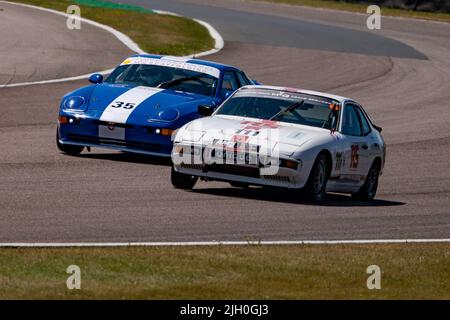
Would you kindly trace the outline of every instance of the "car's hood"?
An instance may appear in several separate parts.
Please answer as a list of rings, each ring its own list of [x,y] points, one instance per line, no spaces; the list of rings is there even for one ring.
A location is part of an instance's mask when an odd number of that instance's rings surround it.
[[[211,97],[184,92],[165,89],[161,89],[145,87],[134,87],[121,85],[107,84],[102,84],[95,87],[89,99],[89,110],[95,110],[99,116],[109,107],[111,110],[111,106],[117,101],[125,103],[134,102],[132,113],[133,117],[140,116],[144,116],[147,118],[157,119],[163,111],[173,111],[177,112],[181,115],[197,111],[198,105],[211,100]]]
[[[208,145],[220,142],[244,142],[249,144],[262,146],[267,145],[271,149],[277,145],[283,153],[289,154],[299,150],[304,145],[312,141],[315,145],[328,142],[332,137],[329,130],[313,127],[275,121],[262,120],[251,118],[216,115],[215,116],[198,119],[186,125],[179,133],[176,138],[176,141],[199,143]]]

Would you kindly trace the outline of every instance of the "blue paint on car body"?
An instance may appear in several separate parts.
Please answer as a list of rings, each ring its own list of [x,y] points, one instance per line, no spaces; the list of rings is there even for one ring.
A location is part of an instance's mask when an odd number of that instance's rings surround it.
[[[241,86],[253,83],[241,70],[232,66],[198,59],[188,59],[166,56],[142,54],[131,56],[115,69],[109,77],[104,80],[98,76],[91,76],[90,80],[93,84],[66,94],[61,101],[57,136],[59,149],[65,151],[64,146],[97,147],[102,147],[125,151],[161,156],[170,156],[173,145],[170,132],[199,117],[198,105],[206,105],[216,108],[234,91]],[[114,119],[105,121],[101,119]]]

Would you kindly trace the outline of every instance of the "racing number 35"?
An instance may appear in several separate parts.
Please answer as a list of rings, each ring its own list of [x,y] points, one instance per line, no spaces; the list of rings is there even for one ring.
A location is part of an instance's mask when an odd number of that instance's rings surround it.
[[[133,109],[135,107],[135,103],[127,103],[119,101],[114,101],[111,107],[116,108]]]

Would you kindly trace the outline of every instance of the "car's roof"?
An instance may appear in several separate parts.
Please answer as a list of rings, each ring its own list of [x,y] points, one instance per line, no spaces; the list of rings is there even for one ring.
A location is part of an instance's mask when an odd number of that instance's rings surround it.
[[[161,59],[163,58],[169,60],[173,59],[175,61],[182,61],[194,64],[197,64],[212,67],[218,69],[222,71],[223,69],[230,68],[238,70],[236,67],[229,65],[219,63],[210,61],[192,58],[184,58],[173,56],[162,55],[146,54],[137,54],[132,56],[133,57],[140,57],[157,59]]]
[[[281,91],[297,93],[302,93],[304,94],[318,96],[327,98],[335,100],[339,102],[343,102],[347,100],[352,100],[352,99],[341,96],[340,96],[333,94],[316,91],[297,89],[298,88],[281,87],[277,86],[257,85],[249,85],[241,88],[242,89],[250,88],[263,89],[274,90]]]

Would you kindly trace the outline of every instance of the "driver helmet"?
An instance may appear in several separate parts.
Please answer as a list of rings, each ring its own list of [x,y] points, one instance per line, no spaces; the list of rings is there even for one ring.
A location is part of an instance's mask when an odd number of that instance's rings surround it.
[[[139,71],[140,78],[150,85],[158,85],[162,80],[163,76],[163,72],[161,68],[157,67],[150,67],[146,66],[142,68]]]

